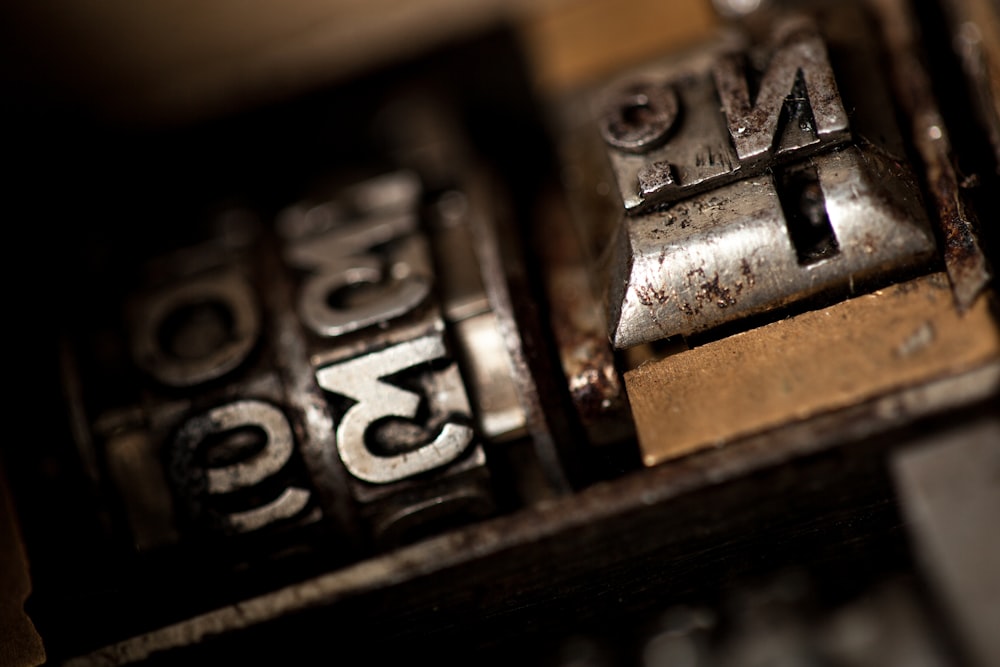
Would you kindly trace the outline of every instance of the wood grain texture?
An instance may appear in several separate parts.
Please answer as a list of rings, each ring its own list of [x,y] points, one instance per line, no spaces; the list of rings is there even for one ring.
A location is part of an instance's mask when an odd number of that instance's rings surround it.
[[[1000,335],[987,298],[980,298],[970,310],[960,315],[954,307],[947,279],[941,274],[934,274],[716,341],[639,367],[625,374],[626,387],[633,410],[645,465],[652,465],[786,424],[859,403],[898,389],[968,370],[1000,357]]]

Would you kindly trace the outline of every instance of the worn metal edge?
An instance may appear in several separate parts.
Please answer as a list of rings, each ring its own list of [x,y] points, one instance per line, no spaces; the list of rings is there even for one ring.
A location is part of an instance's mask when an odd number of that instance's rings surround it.
[[[930,77],[919,54],[919,30],[910,7],[901,0],[867,0],[879,19],[889,59],[889,71],[896,98],[910,120],[911,138],[924,164],[924,173],[943,246],[942,254],[956,304],[960,310],[968,309],[993,278],[976,230],[977,220],[965,201],[952,158],[953,149],[942,114],[935,100]]]
[[[942,414],[958,407],[982,401],[1000,392],[1000,361],[973,370],[920,385],[884,397],[751,438],[612,481],[599,483],[570,497],[545,502],[510,516],[502,517],[441,536],[312,579],[119,642],[66,662],[73,666],[119,665],[140,661],[159,653],[190,646],[223,634],[249,629],[275,620],[288,613],[331,606],[349,598],[451,569],[458,565],[493,555],[641,508],[664,503],[694,491],[727,482],[802,457],[883,433],[920,419]]]

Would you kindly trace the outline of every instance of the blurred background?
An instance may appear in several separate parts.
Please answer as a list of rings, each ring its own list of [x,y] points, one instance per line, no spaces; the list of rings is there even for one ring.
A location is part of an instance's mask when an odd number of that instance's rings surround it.
[[[558,188],[561,168],[553,143],[558,107],[623,69],[695,45],[723,28],[725,21],[709,0],[297,0],[275,3],[240,1],[39,0],[0,5],[0,155],[10,307],[6,321],[13,393],[5,410],[17,423],[2,451],[9,483],[0,485],[0,664],[37,664],[45,655],[19,604],[31,587],[29,572],[59,575],[60,559],[81,560],[62,575],[68,579],[91,566],[73,546],[89,540],[84,522],[73,532],[72,487],[53,492],[10,474],[32,447],[59,456],[68,431],[57,351],[63,334],[117,320],[121,296],[146,258],[189,243],[221,209],[235,205],[273,215],[331,166],[367,173],[384,168],[391,127],[371,120],[401,93],[428,90],[452,104],[477,156],[500,173],[525,239],[541,190]],[[406,637],[443,664],[478,664],[601,665],[945,665],[964,664],[954,638],[922,580],[888,466],[890,442],[859,439],[863,447],[740,477],[724,495],[701,489],[663,513],[686,516],[667,573],[637,562],[608,573],[609,583],[588,576],[568,585],[589,602],[587,613],[536,592],[537,617],[511,616],[468,635],[444,633],[450,647],[437,654],[433,615],[421,617]],[[17,531],[13,495],[64,519],[70,531],[48,544],[44,524],[25,529],[27,539],[54,552],[29,566]],[[980,127],[955,133],[960,172],[996,183],[995,162]],[[929,59],[943,98],[960,115],[968,108],[956,56]],[[979,26],[986,62],[1000,63],[995,2],[969,0],[970,25]],[[208,655],[283,660],[283,625],[261,636],[266,652],[224,643]],[[391,593],[339,612],[345,619],[394,607]],[[607,478],[639,470],[637,453],[607,459]],[[744,523],[730,518],[749,498],[770,497],[770,503]],[[784,492],[790,488],[809,500],[786,524]],[[67,645],[91,650],[103,644],[82,625]],[[995,212],[997,195],[967,178],[970,192]],[[961,517],[989,531],[986,514],[966,515],[954,505],[941,521]],[[950,32],[926,34],[938,56],[952,49]],[[372,654],[386,660],[409,658],[409,650],[374,645]],[[924,26],[933,26],[940,11],[929,3],[920,10]],[[996,421],[969,436],[990,443]],[[920,441],[922,429],[912,426],[896,440]],[[85,608],[91,626],[100,626],[101,608]],[[965,474],[955,459],[950,489]],[[977,420],[990,410],[978,404],[968,413]],[[995,66],[983,75],[1000,90]],[[392,620],[404,629],[412,619],[404,614]],[[976,564],[996,582],[997,568]],[[813,506],[830,511],[814,522]],[[417,586],[413,600],[432,599]],[[757,3],[719,2],[748,8]],[[56,576],[46,593],[60,588]]]

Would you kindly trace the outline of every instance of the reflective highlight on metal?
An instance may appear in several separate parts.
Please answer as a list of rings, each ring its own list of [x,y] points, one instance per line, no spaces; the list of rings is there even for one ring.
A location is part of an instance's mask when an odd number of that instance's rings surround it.
[[[530,449],[522,458],[539,468],[545,482],[525,490],[534,498],[571,490],[564,467],[567,457],[559,448],[553,416],[546,385],[555,376],[551,368],[539,370],[538,352],[545,338],[533,299],[523,297],[529,272],[505,190],[490,165],[478,162],[468,137],[460,132],[462,122],[454,109],[432,95],[406,95],[383,116],[386,134],[397,136],[400,125],[413,129],[400,142],[397,155],[402,165],[426,175],[427,181],[445,190],[432,204],[429,222],[444,318],[451,331],[481,434],[486,435],[497,429],[492,442],[513,442],[527,436]]]
[[[822,38],[809,18],[785,19],[774,27],[770,43],[759,49],[733,51],[732,45],[722,45],[714,58],[695,58],[689,63],[643,73],[644,84],[615,84],[625,92],[613,93],[599,121],[601,133],[611,149],[608,153],[625,210],[633,214],[744,178],[756,176],[777,163],[799,158],[850,139],[848,120]],[[751,80],[760,81],[751,95]],[[767,63],[758,69],[753,63]]]
[[[330,142],[285,173],[270,153],[235,185],[267,184],[248,204],[173,230],[76,291],[87,296],[118,280],[114,295],[75,312],[59,358],[75,447],[62,442],[9,447],[42,563],[27,611],[37,611],[55,663],[96,664],[208,657],[239,661],[320,653],[341,639],[364,648],[376,664],[398,654],[462,665],[504,642],[567,628],[557,612],[571,607],[600,622],[615,597],[612,629],[645,641],[618,655],[643,664],[741,663],[749,655],[796,661],[877,662],[894,638],[854,636],[875,602],[847,627],[805,628],[795,574],[733,609],[677,608],[642,626],[646,600],[667,599],[798,559],[858,575],[854,562],[877,555],[898,566],[899,517],[884,466],[894,452],[953,428],[975,434],[982,459],[999,432],[990,409],[1000,387],[1000,328],[968,190],[982,174],[962,174],[946,100],[935,98],[905,0],[806,3],[714,0],[719,14],[747,18],[700,45],[637,68],[596,95],[585,90],[572,100],[573,151],[555,166],[538,116],[526,94],[477,75],[495,69],[459,67],[452,91],[423,93],[435,76],[399,74],[412,88],[351,95],[317,125],[360,134]],[[971,567],[943,583],[978,640],[990,639]],[[602,641],[568,638],[558,663],[606,663]],[[933,662],[940,631],[914,624],[906,650]],[[980,76],[981,36],[964,29],[957,36],[969,77]],[[920,479],[939,480],[932,458],[920,460]],[[989,0],[938,0],[953,9]],[[941,548],[940,562],[955,570],[956,556]],[[889,619],[871,626],[891,636]]]
[[[431,216],[424,216],[422,183],[416,172],[401,170],[324,192],[285,207],[274,222],[279,244],[256,231],[257,219],[227,217],[226,235],[149,261],[128,306],[122,347],[153,382],[136,390],[132,403],[97,404],[80,428],[90,432],[95,459],[106,461],[110,484],[121,501],[132,544],[141,554],[194,553],[217,544],[269,545],[250,559],[301,548],[321,533],[348,553],[375,545],[385,547],[494,511],[494,498],[481,439],[504,440],[524,435],[526,418],[514,385],[512,363],[487,294],[469,228],[469,215],[488,215],[479,202],[471,208],[460,191],[445,194]],[[440,278],[434,268],[441,257],[447,264]]]
[[[954,151],[930,76],[921,60],[919,30],[910,8],[900,0],[872,0],[881,14],[885,41],[896,56],[890,60],[892,83],[899,103],[908,116],[914,143],[923,162],[930,200],[936,209],[942,238],[942,255],[957,303],[962,308],[969,308],[994,277],[986,257],[976,230],[978,223],[975,213],[969,205],[967,194],[962,191],[962,181],[954,163]]]
[[[183,424],[173,442],[168,455],[169,467],[182,497],[189,503],[193,515],[198,516],[205,512],[213,497],[245,491],[258,486],[277,474],[291,459],[294,449],[294,439],[288,420],[278,408],[262,401],[242,400],[215,408],[202,415],[192,417]],[[242,532],[257,530],[272,523],[292,518],[307,508],[310,498],[310,491],[289,485],[275,498],[258,506],[220,513],[219,518],[227,529]],[[222,457],[228,463],[209,467],[195,461]]]
[[[742,18],[770,4],[768,0],[713,0],[712,4],[720,15],[729,18]]]
[[[475,289],[475,279],[457,286],[448,270],[437,277],[432,255],[439,254],[436,244],[447,241],[433,215],[425,230],[420,215],[423,194],[415,172],[399,171],[305,200],[286,209],[279,217],[278,230],[287,240],[282,254],[288,264],[303,271],[297,281],[299,317],[311,335],[306,336],[310,372],[330,409],[336,458],[351,476],[345,485],[377,544],[417,534],[423,518],[442,524],[460,517],[488,514],[493,506],[485,458],[476,437],[466,385],[444,337],[451,319],[462,321],[474,314],[490,315],[484,295]],[[463,275],[478,278],[478,269],[467,238],[451,238],[452,250],[471,259]],[[441,301],[430,298],[434,282],[440,283]],[[469,374],[472,382],[484,380],[483,375]],[[443,499],[455,496],[465,500],[450,502]]]
[[[366,435],[378,421],[394,418],[410,420],[416,417],[420,402],[418,395],[391,385],[381,379],[412,367],[440,359],[446,355],[441,336],[427,336],[338,364],[321,368],[315,373],[319,387],[357,401],[343,416],[337,428],[338,451],[347,469],[361,480],[378,484],[398,481],[446,465],[461,455],[472,442],[473,432],[471,428],[449,421],[445,422],[431,442],[409,450],[389,455],[379,455],[371,452],[366,442],[372,439]],[[437,390],[464,399],[464,389],[455,367],[445,370],[444,385]],[[470,418],[468,403],[465,399],[463,418]]]
[[[673,135],[661,146],[638,157],[615,149],[607,151],[624,207],[615,227],[606,262],[598,260],[594,267],[607,266],[608,335],[614,348],[623,349],[676,336],[689,336],[818,295],[844,297],[926,269],[935,252],[935,239],[926,214],[917,177],[909,168],[882,77],[868,63],[877,54],[867,16],[856,8],[823,20],[823,34],[812,17],[775,15],[769,26],[767,43],[756,48],[731,36],[681,59],[646,68],[634,76],[671,83],[680,98],[681,116]],[[854,116],[850,128],[841,91],[842,86]],[[835,48],[840,72],[834,71],[828,50]],[[602,222],[589,231],[600,243]]]
[[[441,275],[440,288],[443,315],[451,329],[470,395],[475,407],[474,414],[479,432],[488,440],[507,441],[524,436],[527,432],[527,415],[521,399],[512,357],[505,340],[498,312],[491,302],[490,291],[495,302],[499,286],[491,284],[489,291],[484,280],[473,227],[490,223],[474,219],[487,217],[489,204],[479,192],[452,189],[441,195],[431,208],[429,223],[432,246],[435,250]]]
[[[848,122],[824,44],[811,20],[793,19],[775,27],[770,60],[763,73],[753,101],[750,96],[747,67],[741,55],[731,55],[721,58],[714,67],[713,74],[727,120],[728,128],[738,157],[743,164],[770,153],[777,148],[778,154],[794,151],[813,144],[827,144],[847,138]],[[797,136],[790,143],[785,136],[776,148],[774,144],[781,133],[801,133],[808,136]]]
[[[837,287],[848,293],[857,285],[921,266],[932,257],[935,245],[915,184],[905,170],[875,153],[852,148],[810,159],[821,199],[796,199],[796,205],[820,208],[819,217],[827,217],[837,249],[821,251],[818,259],[803,258],[811,247],[797,247],[790,232],[794,224],[810,224],[811,210],[806,210],[801,223],[783,208],[774,176],[741,181],[677,204],[667,210],[632,219],[621,225],[612,263],[615,279],[609,294],[611,342],[618,349],[679,335],[689,335]]]

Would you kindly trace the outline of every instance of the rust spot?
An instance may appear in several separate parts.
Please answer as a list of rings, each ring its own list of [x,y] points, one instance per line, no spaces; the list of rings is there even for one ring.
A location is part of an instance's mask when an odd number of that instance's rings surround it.
[[[675,222],[679,219],[681,229],[685,229],[688,228],[690,224],[689,219],[690,214],[687,205],[674,205],[672,209],[673,213],[670,214],[669,223],[667,224],[671,224]]]
[[[644,306],[663,305],[670,299],[670,295],[665,290],[654,285],[647,284],[636,288],[635,292],[640,301]]]
[[[699,199],[696,204],[699,213],[704,213],[705,210],[711,210],[718,209],[722,203],[722,201],[719,197],[713,196],[707,201]]]
[[[702,283],[701,288],[702,292],[696,297],[699,301],[703,299],[713,301],[718,308],[723,309],[736,304],[736,300],[731,294],[730,288],[721,286],[718,274],[716,274],[712,280]]]
[[[745,278],[748,287],[753,287],[755,284],[755,275],[748,260],[744,258],[741,261],[741,273]]]
[[[590,367],[575,375],[570,385],[571,396],[581,415],[585,419],[595,419],[613,407],[618,407],[621,402],[621,386],[613,367],[606,366],[601,369]]]
[[[677,306],[680,311],[686,315],[691,316],[700,313],[703,305],[711,303],[722,309],[735,305],[737,301],[733,294],[734,289],[738,296],[744,288],[744,284],[741,280],[731,288],[720,283],[720,277],[717,272],[709,280],[702,268],[696,268],[687,273],[688,284],[692,287],[696,287],[697,291],[694,296],[694,303],[688,302],[679,302]],[[752,271],[747,281],[752,284]]]
[[[544,200],[537,219],[544,221],[544,243],[536,243],[542,257],[543,276],[550,307],[549,322],[558,347],[561,365],[576,412],[592,444],[599,445],[617,441],[632,434],[632,422],[622,384],[615,366],[615,359],[607,338],[607,325],[591,285],[592,278],[580,241],[572,227],[564,201],[553,194]],[[667,296],[650,293],[647,297],[656,299]]]
[[[689,280],[695,276],[699,276],[703,278],[706,276],[703,269],[699,267],[692,270],[688,272],[687,276]]]
[[[940,230],[943,240],[943,259],[960,307],[967,308],[989,279],[983,255],[972,227],[973,223],[960,198],[959,189],[954,172],[949,165],[934,165],[928,170],[937,177],[931,182],[931,191],[939,212]]]

